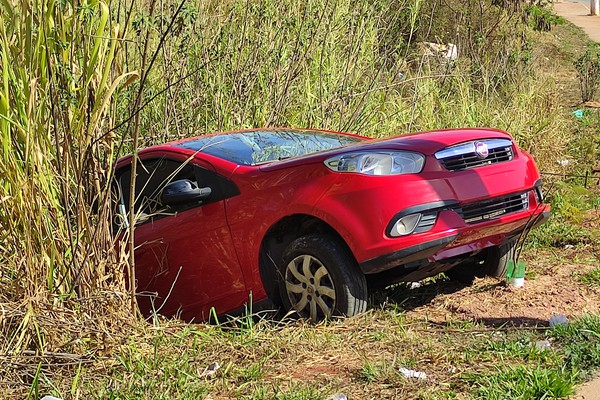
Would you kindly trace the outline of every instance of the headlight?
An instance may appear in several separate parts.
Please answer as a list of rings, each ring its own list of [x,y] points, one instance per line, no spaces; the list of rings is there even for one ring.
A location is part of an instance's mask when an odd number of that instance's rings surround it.
[[[418,153],[402,151],[378,151],[374,152],[359,152],[342,154],[327,159],[324,163],[329,169],[338,172],[351,172],[369,175],[393,175],[419,173],[423,168],[425,160],[424,156]]]

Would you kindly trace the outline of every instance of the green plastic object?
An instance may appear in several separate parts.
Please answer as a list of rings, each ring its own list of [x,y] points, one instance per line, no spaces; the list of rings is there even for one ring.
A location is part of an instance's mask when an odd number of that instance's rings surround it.
[[[515,271],[515,263],[512,259],[507,262],[506,273],[506,278],[508,279],[512,278]]]
[[[507,263],[506,277],[510,279],[511,278],[524,278],[526,269],[526,263],[523,261],[518,261],[516,264],[514,260],[509,260]]]
[[[516,266],[515,269],[513,278],[523,278],[525,277],[526,265],[524,261],[519,261]]]

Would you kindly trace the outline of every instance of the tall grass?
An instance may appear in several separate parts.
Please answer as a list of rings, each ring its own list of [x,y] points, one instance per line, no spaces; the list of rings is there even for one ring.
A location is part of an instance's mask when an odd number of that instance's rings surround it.
[[[42,0],[27,2],[5,0],[0,3],[0,78],[0,136],[2,151],[0,158],[0,266],[0,303],[2,307],[0,353],[9,358],[2,364],[9,365],[25,353],[43,355],[46,351],[83,353],[89,349],[104,346],[103,333],[119,321],[122,304],[119,293],[124,293],[123,274],[114,250],[110,213],[110,174],[114,160],[115,144],[113,136],[105,134],[113,125],[116,110],[113,98],[135,74],[120,70],[122,28],[110,21],[110,11],[106,3],[96,0],[81,2]],[[21,372],[6,377],[21,381],[30,379]]]
[[[428,129],[469,126],[494,126],[508,130],[542,161],[556,156],[555,148],[566,144],[566,130],[559,117],[559,104],[550,82],[536,78],[531,69],[531,53],[521,10],[511,10],[488,3],[482,11],[479,2],[435,2],[407,1],[399,3],[390,0],[345,2],[337,0],[282,1],[262,0],[249,2],[237,0],[226,2],[187,2],[181,10],[169,41],[159,53],[154,70],[148,76],[147,98],[151,99],[141,118],[141,144],[145,145],[207,132],[262,126],[316,127],[355,132],[373,136],[384,136]],[[161,17],[150,18],[146,10],[135,6],[132,17],[133,25],[139,36],[148,32],[155,47],[172,17],[171,7],[163,7]],[[423,41],[458,42],[460,59],[456,62],[446,63],[438,58],[425,55],[418,44]],[[133,95],[134,87],[121,97],[125,100]]]

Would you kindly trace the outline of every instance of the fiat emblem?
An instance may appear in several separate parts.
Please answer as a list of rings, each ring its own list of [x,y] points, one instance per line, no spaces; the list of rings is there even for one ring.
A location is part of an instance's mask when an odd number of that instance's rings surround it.
[[[489,154],[489,150],[487,145],[483,142],[475,142],[474,147],[475,145],[475,152],[478,158],[483,159],[485,159]]]

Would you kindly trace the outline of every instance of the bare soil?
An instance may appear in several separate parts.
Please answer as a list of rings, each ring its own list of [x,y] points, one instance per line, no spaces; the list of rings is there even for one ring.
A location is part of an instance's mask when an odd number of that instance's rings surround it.
[[[586,245],[557,250],[535,250],[527,252],[523,256],[528,268],[525,286],[521,288],[510,287],[502,280],[488,278],[476,280],[471,286],[463,286],[457,283],[441,282],[416,289],[413,297],[404,302],[413,301],[415,306],[411,312],[414,317],[424,314],[430,321],[445,322],[449,318],[459,318],[482,322],[489,326],[500,326],[506,324],[522,326],[534,326],[547,325],[550,318],[554,315],[564,315],[570,318],[600,311],[600,287],[587,285],[578,280],[580,276],[598,267],[600,263],[596,246]],[[442,292],[429,301],[419,306],[418,297],[426,298],[434,291]]]

